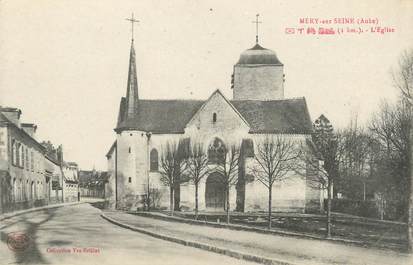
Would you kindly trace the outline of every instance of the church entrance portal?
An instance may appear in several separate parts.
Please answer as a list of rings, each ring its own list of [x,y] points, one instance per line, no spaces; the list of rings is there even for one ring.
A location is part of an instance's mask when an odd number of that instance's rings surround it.
[[[224,210],[225,200],[225,188],[221,181],[220,174],[215,172],[209,175],[206,181],[205,200],[206,204],[206,208],[212,209],[215,210]]]

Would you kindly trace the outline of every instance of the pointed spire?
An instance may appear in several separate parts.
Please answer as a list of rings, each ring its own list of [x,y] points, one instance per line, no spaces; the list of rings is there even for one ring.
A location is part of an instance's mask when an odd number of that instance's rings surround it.
[[[133,12],[131,18],[126,18],[127,21],[131,22],[131,44],[129,64],[128,79],[127,87],[126,100],[124,110],[125,116],[124,114],[124,119],[131,117],[133,117],[137,110],[138,102],[138,86],[136,68],[136,63],[134,45],[134,23],[140,22],[134,18]]]
[[[133,117],[137,110],[138,100],[138,86],[136,68],[136,63],[134,46],[134,42],[133,39],[131,43],[130,56],[129,63],[128,80],[127,84],[126,103],[126,118]]]

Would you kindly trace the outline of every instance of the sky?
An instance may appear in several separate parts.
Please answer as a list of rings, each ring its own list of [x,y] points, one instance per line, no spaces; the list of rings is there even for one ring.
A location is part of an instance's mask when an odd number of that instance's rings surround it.
[[[260,44],[275,51],[285,67],[285,97],[305,97],[313,120],[323,113],[337,128],[345,126],[356,115],[360,123],[366,123],[384,99],[395,101],[398,91],[392,86],[391,71],[397,68],[397,61],[403,51],[413,47],[413,0],[361,1],[211,1],[179,0],[174,1],[146,0],[135,1],[29,0],[0,0],[0,105],[21,108],[23,122],[32,122],[38,125],[37,138],[63,145],[65,160],[78,162],[81,168],[106,170],[107,166],[105,155],[115,138],[115,126],[120,98],[126,94],[127,73],[131,34],[130,22],[124,20],[134,13],[139,22],[135,27],[135,44],[140,99],[207,99],[212,92],[219,88],[229,99],[233,96],[230,84],[233,67],[241,52],[255,45],[255,14],[259,13],[262,23],[259,28]],[[362,25],[363,29],[372,26],[394,28],[394,32],[382,34],[378,33],[330,35],[299,35],[297,29],[324,25],[299,24],[299,18],[316,18],[334,21],[334,18],[377,19],[378,25]],[[331,24],[326,26],[346,30],[347,26],[353,28],[354,24]],[[286,28],[296,30],[295,34],[286,34]]]

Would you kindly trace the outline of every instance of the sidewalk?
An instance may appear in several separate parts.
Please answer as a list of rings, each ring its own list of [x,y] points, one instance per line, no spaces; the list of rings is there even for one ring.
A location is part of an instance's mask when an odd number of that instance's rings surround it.
[[[251,257],[262,257],[262,260],[255,260],[262,263],[285,264],[382,264],[413,264],[413,257],[405,254],[390,251],[371,249],[347,245],[324,241],[263,234],[245,231],[239,231],[222,228],[195,225],[184,223],[172,222],[128,214],[123,212],[105,211],[104,215],[125,226],[129,226],[164,239],[191,246],[202,245],[201,248],[224,254],[231,253],[242,253]],[[195,241],[197,244],[190,243]]]
[[[79,204],[84,202],[71,202],[69,203],[60,203],[48,205],[47,206],[37,207],[27,209],[16,211],[11,212],[3,214],[0,215],[0,221],[2,221],[6,219],[12,218],[12,217],[28,213],[41,210],[54,208],[59,207],[74,205]]]

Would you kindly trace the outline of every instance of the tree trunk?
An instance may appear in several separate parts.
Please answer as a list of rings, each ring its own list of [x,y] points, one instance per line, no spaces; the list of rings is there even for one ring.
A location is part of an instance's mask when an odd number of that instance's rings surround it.
[[[174,188],[172,184],[170,187],[170,213],[172,217],[174,213],[174,194],[173,192]]]
[[[412,146],[413,142],[413,117],[412,115],[411,121],[411,125],[409,139],[409,147],[408,145],[409,151],[409,180],[410,188],[409,186],[408,215],[407,231],[408,235],[408,251],[413,254],[413,173],[413,156],[412,152],[413,150]]]
[[[329,179],[328,183],[327,194],[328,192],[327,205],[327,212],[326,229],[326,237],[329,238],[331,237],[331,182]]]
[[[174,210],[176,211],[180,211],[180,182],[177,182],[174,186],[174,192],[173,190],[174,196]]]
[[[147,207],[147,211],[150,211],[151,203],[151,199],[150,192],[151,194],[150,188],[150,184],[148,179],[148,184],[147,186],[148,190],[147,197],[148,195],[147,200],[148,200],[147,203],[148,203]]]
[[[269,192],[268,205],[268,229],[271,229],[272,227],[272,218],[271,220],[272,212],[272,187],[270,184],[269,188]]]
[[[199,219],[198,218],[198,185],[200,184],[196,183],[195,186],[195,220]]]
[[[245,184],[246,186],[245,179],[245,162],[244,151],[242,151],[239,158],[238,163],[238,177],[236,185],[236,206],[235,211],[242,212],[244,212],[245,206]]]
[[[227,224],[231,223],[230,222],[230,211],[229,213],[230,209],[229,196],[229,185],[226,190],[226,206],[227,220]]]
[[[363,183],[363,201],[366,201],[366,184],[364,180]]]

